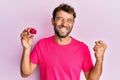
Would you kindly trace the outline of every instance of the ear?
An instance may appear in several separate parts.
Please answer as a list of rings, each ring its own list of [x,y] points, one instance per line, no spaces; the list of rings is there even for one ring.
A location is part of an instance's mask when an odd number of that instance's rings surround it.
[[[53,18],[51,18],[51,22],[53,26],[54,25],[54,21],[55,22]]]

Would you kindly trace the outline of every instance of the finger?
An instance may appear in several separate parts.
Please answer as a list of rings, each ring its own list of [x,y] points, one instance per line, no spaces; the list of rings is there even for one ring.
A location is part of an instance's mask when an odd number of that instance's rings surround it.
[[[25,34],[21,34],[21,40],[26,39],[26,35]]]
[[[21,33],[21,37],[24,37],[22,36],[27,35],[27,33],[25,30]]]
[[[98,43],[99,45],[99,41],[95,41],[96,46]]]
[[[27,32],[28,34],[30,27],[28,27],[24,29],[22,33],[26,33]]]
[[[98,40],[97,42],[96,40],[95,45],[97,46],[101,46],[101,45]]]
[[[96,44],[97,45],[102,46],[106,46],[105,42],[104,42],[101,40],[95,42]]]
[[[96,45],[93,47],[94,52],[95,51],[97,51],[99,47]]]
[[[23,32],[22,34],[21,32],[21,39],[24,39],[29,38],[29,34],[28,36],[27,32]]]
[[[28,35],[29,38],[33,38],[35,36],[33,35]]]
[[[27,28],[26,27],[23,31],[23,32],[27,32]]]
[[[100,46],[107,47],[106,43],[103,41],[101,40],[98,42],[102,45]]]
[[[105,43],[101,40],[100,41],[99,39],[98,44],[102,44],[101,45]]]
[[[27,27],[29,28],[25,28],[22,32],[22,35],[26,34],[26,36],[29,35],[29,29],[31,28]]]

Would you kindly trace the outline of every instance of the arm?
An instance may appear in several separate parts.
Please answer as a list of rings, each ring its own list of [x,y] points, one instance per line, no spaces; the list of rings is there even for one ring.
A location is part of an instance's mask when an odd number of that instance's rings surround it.
[[[94,43],[97,45],[95,45],[93,49],[94,49],[96,59],[95,66],[88,72],[84,72],[85,76],[87,80],[99,80],[100,77],[102,73],[103,60],[105,51],[107,46],[106,45],[103,41],[101,41],[101,40]]]
[[[20,66],[21,74],[22,77],[26,77],[30,75],[34,70],[37,66],[37,65],[30,62],[30,53],[33,42],[33,37],[35,36],[31,35],[28,35],[28,29],[25,29],[21,34],[21,41],[23,48],[23,53]]]
[[[102,64],[104,64],[98,61],[96,61],[95,66],[91,69],[92,70],[88,72],[84,72],[85,75],[87,80],[99,80],[100,77],[102,73]]]

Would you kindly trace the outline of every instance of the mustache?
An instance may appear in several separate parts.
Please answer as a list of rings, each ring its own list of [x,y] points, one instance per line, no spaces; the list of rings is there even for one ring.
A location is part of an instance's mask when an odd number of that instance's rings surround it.
[[[62,25],[58,26],[60,28],[66,28],[67,30],[71,29],[69,27]]]

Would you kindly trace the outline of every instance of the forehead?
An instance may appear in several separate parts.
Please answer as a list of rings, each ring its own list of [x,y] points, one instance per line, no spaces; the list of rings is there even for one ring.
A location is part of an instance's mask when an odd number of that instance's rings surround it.
[[[72,13],[69,13],[62,10],[61,10],[56,13],[56,17],[61,16],[59,17],[68,18],[72,18],[73,20],[74,17]]]

